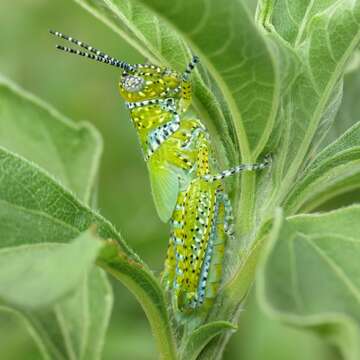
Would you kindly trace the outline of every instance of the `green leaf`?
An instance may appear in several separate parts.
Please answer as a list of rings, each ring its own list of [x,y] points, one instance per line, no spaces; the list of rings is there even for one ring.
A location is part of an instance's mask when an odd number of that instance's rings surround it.
[[[289,359],[294,360],[334,360],[334,349],[327,344],[314,333],[285,325],[268,317],[260,308],[255,296],[256,292],[252,291],[246,301],[246,305],[241,313],[238,326],[239,330],[232,338],[226,351],[226,356],[230,359],[241,359],[262,360],[266,359],[287,360]]]
[[[107,280],[99,270],[94,268],[91,274],[78,287],[76,291],[58,302],[53,306],[30,311],[22,309],[5,307],[0,309],[13,312],[17,316],[22,319],[25,326],[39,347],[44,358],[49,359],[100,359],[104,340],[112,305],[112,294]],[[94,292],[95,288],[102,291]],[[91,280],[91,285],[86,283]],[[93,291],[90,295],[89,291]],[[97,307],[93,306],[95,303]]]
[[[112,303],[112,295],[106,280],[101,272],[91,268],[102,245],[101,241],[94,235],[94,231],[87,231],[69,244],[55,244],[47,243],[32,245],[24,245],[0,250],[2,268],[0,283],[0,297],[4,305],[11,307],[25,318],[25,322],[41,349],[45,357],[57,359],[99,359],[103,343]]]
[[[360,170],[360,124],[356,124],[342,136],[323,150],[310,164],[305,170],[300,181],[296,184],[293,191],[289,194],[284,206],[288,214],[292,214],[296,212],[300,209],[308,211],[313,209],[330,199],[338,195],[354,189],[359,188]]]
[[[102,140],[97,131],[88,123],[75,124],[60,114],[53,108],[32,95],[19,88],[17,85],[0,75],[0,145],[9,150],[18,154],[35,163],[54,176],[62,185],[71,190],[84,202],[89,203],[96,183],[97,174],[102,147]]]
[[[87,286],[85,295],[86,295],[87,304],[86,309],[87,311],[86,316],[88,325],[87,338],[82,342],[83,346],[80,358],[85,360],[88,359],[101,359],[101,354],[105,341],[105,337],[109,322],[113,303],[113,298],[112,289],[104,271],[98,269],[94,267],[90,272],[86,278]]]
[[[170,354],[174,354],[172,336],[169,326],[168,314],[163,292],[158,282],[133,251],[129,249],[120,236],[110,224],[100,216],[82,204],[40,169],[21,158],[4,150],[0,150],[0,232],[9,235],[8,246],[13,246],[21,242],[22,238],[26,237],[34,242],[44,242],[47,237],[47,242],[61,242],[68,241],[82,231],[83,227],[93,224],[97,225],[97,230],[100,236],[106,239],[113,239],[113,242],[106,254],[101,256],[99,262],[101,266],[121,280],[138,299],[148,316],[154,332],[159,340],[160,351],[171,359]],[[67,354],[71,353],[68,343],[69,334],[64,333],[64,327],[71,328],[65,321],[70,318],[66,315],[64,321],[60,320],[58,329],[54,328],[51,341],[59,340],[59,334],[63,333]],[[32,324],[44,335],[44,325],[49,323],[48,313],[42,316],[30,314]],[[49,313],[58,320],[59,316],[57,307],[55,314]],[[68,308],[68,304],[64,304],[61,309]],[[50,344],[54,348],[58,344]],[[30,226],[36,222],[36,227]]]
[[[255,14],[256,9],[257,5],[257,0],[244,0],[244,4],[246,4],[250,11],[251,15]]]
[[[100,359],[112,306],[112,292],[106,277],[99,269],[93,268],[88,276],[86,276],[82,283],[74,293],[58,302],[55,306],[34,311],[29,311],[22,309],[21,312],[15,309],[13,311],[23,320],[25,325],[39,347],[44,357],[50,359]],[[1,310],[9,311],[9,307]]]
[[[269,315],[273,318],[298,327],[311,328],[332,343],[339,346],[344,358],[354,360],[359,358],[360,354],[359,342],[360,338],[360,276],[358,262],[360,254],[360,239],[358,235],[360,228],[360,206],[347,207],[330,213],[298,216],[286,220],[278,213],[264,261],[260,269],[258,281],[258,294],[262,305]]]
[[[100,359],[112,307],[112,293],[110,285],[103,271],[94,267],[86,274],[82,282],[74,294],[65,298],[54,306],[54,311],[56,315],[56,319],[60,325],[62,335],[66,342],[68,347],[71,347],[76,359]],[[47,322],[47,328],[52,327],[52,321]]]
[[[85,202],[89,202],[93,196],[102,145],[101,138],[97,131],[87,123],[76,125],[45,103],[21,89],[15,84],[1,76],[0,81],[0,145],[19,154],[39,165]],[[84,279],[76,292],[59,302],[56,308],[46,311],[24,311],[16,313],[24,318],[24,322],[42,350],[45,357],[60,358],[71,348],[71,354],[84,352],[88,359],[99,359],[111,308],[112,296],[108,281],[99,269],[92,269],[90,278]],[[3,247],[34,243],[41,247],[43,242],[67,242],[81,232],[66,232],[68,236],[62,237],[61,231],[56,235],[37,236],[43,230],[38,216],[31,217],[25,208],[15,209],[17,205],[4,204],[0,199],[0,216],[2,221],[0,227],[1,241],[0,246]],[[11,184],[0,190],[8,195],[13,191],[18,191],[18,199],[35,198],[25,188],[21,190]],[[82,338],[82,349],[76,348],[76,344],[69,344],[77,341],[76,337]],[[72,322],[60,324],[60,319],[71,318]],[[91,304],[96,304],[95,310]],[[66,338],[68,343],[62,341]],[[48,196],[44,192],[42,196]],[[49,244],[55,246],[61,245]]]
[[[276,32],[281,42],[292,48],[298,55],[303,64],[301,73],[294,82],[287,93],[283,93],[279,114],[281,123],[287,123],[287,131],[283,134],[282,145],[278,151],[277,166],[281,168],[277,171],[283,181],[278,183],[278,195],[274,197],[274,203],[279,203],[286,195],[292,185],[308,151],[315,152],[319,143],[334,120],[340,102],[342,78],[346,64],[358,45],[360,37],[360,5],[358,1],[353,2],[339,1],[315,1],[289,2],[285,0],[274,1],[264,0],[258,12],[258,19],[267,31]]]
[[[81,281],[89,270],[92,264],[95,260],[101,246],[101,242],[97,239],[91,231],[87,231],[69,244],[51,244],[47,243],[32,245],[26,245],[0,249],[0,298],[7,303],[26,308],[36,308],[48,306],[56,301],[75,288]]]
[[[186,360],[196,360],[203,349],[209,342],[210,340],[226,331],[235,331],[237,327],[229,322],[223,321],[218,321],[216,322],[210,322],[205,325],[201,326],[191,333],[187,339],[182,352],[180,358]]]
[[[358,63],[356,69],[355,69],[345,74],[344,83],[344,91],[342,103],[339,109],[335,122],[330,130],[326,140],[326,145],[334,141],[341,135],[355,124],[360,120],[359,113],[360,115],[360,104],[358,100],[358,95],[360,92],[360,71]],[[360,62],[360,52],[358,49],[355,54],[357,62]]]
[[[69,241],[94,224],[97,226],[97,230],[100,236],[105,239],[109,238],[117,240],[122,250],[133,259],[139,259],[128,247],[119,234],[110,223],[95,212],[79,202],[75,197],[37,166],[18,156],[0,148],[0,232],[2,236],[0,247],[7,247],[19,245],[26,243],[40,243],[44,242],[61,243]]]

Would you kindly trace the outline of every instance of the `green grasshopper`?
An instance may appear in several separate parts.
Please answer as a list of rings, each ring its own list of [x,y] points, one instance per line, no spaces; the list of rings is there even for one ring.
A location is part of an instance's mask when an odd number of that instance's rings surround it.
[[[194,55],[184,72],[180,73],[166,67],[162,67],[151,64],[130,64],[112,57],[97,49],[73,38],[58,32],[49,31],[54,35],[84,48],[87,52],[57,44],[57,49],[117,67],[121,69],[119,91],[129,110],[131,119],[139,137],[144,159],[148,167],[155,206],[160,219],[165,222],[170,222],[171,232],[163,276],[163,284],[171,294],[174,309],[177,313],[190,314],[200,310],[206,311],[211,305],[218,291],[221,279],[223,258],[227,240],[233,236],[233,220],[231,204],[222,180],[239,172],[260,170],[270,165],[270,158],[266,157],[261,163],[243,164],[219,173],[212,155],[212,147],[208,131],[200,120],[183,115],[191,104],[192,94],[191,74],[199,60]]]

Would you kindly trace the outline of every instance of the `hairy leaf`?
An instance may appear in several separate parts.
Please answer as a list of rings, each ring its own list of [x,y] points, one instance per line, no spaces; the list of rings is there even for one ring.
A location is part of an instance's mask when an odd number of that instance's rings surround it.
[[[345,66],[352,53],[358,45],[360,37],[359,21],[360,17],[360,5],[358,1],[353,2],[343,1],[317,1],[289,2],[285,0],[275,1],[263,0],[258,15],[259,21],[268,31],[277,32],[281,41],[295,50],[303,64],[302,71],[287,93],[283,94],[280,114],[282,123],[288,123],[288,129],[283,137],[282,146],[279,150],[278,161],[284,170],[278,171],[283,181],[278,189],[280,200],[293,184],[297,173],[304,160],[306,154],[312,146],[315,149],[333,120],[337,110],[341,96],[341,82]],[[320,125],[323,133],[315,134]]]
[[[38,346],[44,358],[49,359],[100,359],[110,315],[112,307],[112,292],[106,277],[99,269],[93,268],[90,273],[78,286],[75,292],[72,292],[64,298],[59,300],[56,304],[45,308],[29,310],[9,304],[0,307],[1,311],[9,311],[23,320],[23,323]]]
[[[16,153],[37,164],[55,177],[62,185],[75,193],[81,201],[89,203],[95,185],[102,145],[101,138],[97,131],[88,123],[75,124],[47,104],[21,89],[15,84],[0,75],[0,145],[11,151]]]
[[[71,346],[76,359],[101,359],[101,354],[104,343],[107,328],[112,307],[112,291],[109,283],[103,271],[94,267],[89,272],[74,294],[65,298],[60,302],[55,305],[54,310],[57,320],[60,325],[62,331],[62,335],[66,341],[67,347]],[[54,325],[48,318],[49,322],[45,326],[48,328]]]
[[[85,202],[89,202],[93,196],[102,144],[100,136],[94,128],[88,124],[75,125],[51,107],[3,77],[0,77],[0,145],[21,155],[40,166]],[[108,280],[98,269],[92,269],[90,277],[83,280],[76,293],[59,302],[56,308],[46,312],[22,310],[21,315],[27,317],[25,321],[45,356],[61,356],[62,349],[70,349],[70,343],[81,337],[82,349],[71,346],[80,357],[82,351],[92,353],[87,358],[99,358],[103,343],[112,303]],[[37,237],[43,230],[38,216],[32,217],[26,214],[26,209],[9,210],[9,204],[1,203],[0,210],[2,221],[0,227],[1,241],[0,246],[4,247],[38,243],[35,247],[43,246],[42,242],[66,242],[76,236],[76,232],[64,238],[59,232],[58,237],[50,236]],[[25,198],[21,190],[12,184],[0,190],[9,194],[18,191],[18,199]],[[67,318],[72,318],[72,324],[63,322],[60,327],[60,321]],[[94,302],[98,305],[95,310],[88,307]],[[81,326],[74,332],[74,324],[81,324]],[[63,338],[62,334],[66,334],[67,343],[63,342]],[[91,338],[96,336],[96,340],[86,341]],[[17,219],[17,211],[22,214]],[[62,306],[63,302],[72,306]],[[28,197],[30,192],[23,190]],[[31,245],[22,245],[27,247],[31,250]],[[62,329],[61,334],[55,328]],[[47,196],[45,191],[41,196]]]
[[[360,290],[358,261],[360,249],[359,227],[360,221],[360,206],[347,207],[330,213],[298,216],[285,220],[278,214],[264,262],[260,270],[258,286],[260,300],[264,308],[273,318],[298,327],[312,328],[329,341],[340,347],[342,353],[346,359],[358,359],[360,355],[359,341],[360,337],[359,329],[360,323]]]
[[[86,294],[86,311],[85,318],[87,318],[88,327],[87,338],[82,343],[80,358],[85,360],[88,359],[101,359],[101,354],[105,341],[105,337],[109,322],[113,303],[113,298],[112,289],[105,273],[102,271],[94,267],[87,276],[86,280],[87,284]]]
[[[346,73],[344,80],[344,89],[343,100],[336,118],[335,122],[330,130],[324,145],[327,145],[337,139],[341,135],[355,124],[360,121],[360,102],[358,101],[360,90],[360,70],[358,64],[353,64],[354,68]],[[359,49],[356,53],[356,61],[359,62],[360,60],[360,54]]]
[[[130,250],[121,237],[111,225],[99,215],[83,205],[69,193],[41,170],[23,159],[4,150],[0,150],[0,232],[5,234],[9,237],[8,246],[13,246],[20,243],[22,238],[26,237],[34,242],[65,242],[69,240],[91,224],[97,225],[97,232],[105,239],[112,239],[116,245],[116,253],[111,258],[101,257],[101,265],[107,270],[113,273],[112,266],[115,266],[116,276],[135,294],[149,316],[154,332],[160,331],[163,339],[162,348],[166,348],[167,355],[172,352],[170,328],[163,326],[168,323],[167,310],[160,286],[134,252]],[[49,323],[49,318],[46,314],[41,317],[32,315],[32,323],[38,331],[44,328],[44,324]],[[58,330],[54,329],[54,336],[51,340],[57,340],[59,331],[63,331],[64,323],[60,318]],[[60,316],[58,307],[55,311],[55,319]],[[63,304],[60,310],[67,308],[70,304]],[[35,227],[29,226],[35,223],[39,225]],[[69,309],[74,309],[71,303]]]
[[[112,306],[112,292],[106,277],[99,269],[93,268],[83,281],[73,293],[49,307],[36,310],[30,310],[15,308],[16,314],[21,316],[29,332],[33,337],[45,358],[62,360],[69,359],[92,359],[96,360],[101,359],[101,355]]]
[[[186,360],[197,360],[198,356],[203,349],[208,343],[212,339],[217,336],[226,331],[233,331],[237,328],[232,324],[228,322],[224,321],[218,321],[216,322],[210,322],[205,325],[201,326],[191,333],[189,337],[188,337],[181,355],[181,359]]]
[[[47,243],[17,246],[0,250],[1,261],[0,296],[3,304],[12,308],[24,317],[31,333],[36,332],[35,339],[39,345],[45,357],[57,359],[99,359],[102,347],[112,303],[112,296],[106,280],[102,279],[103,275],[98,269],[91,269],[102,245],[92,230],[84,233],[69,244],[61,244]],[[91,286],[87,283],[92,280]]]
[[[26,245],[0,249],[0,298],[7,303],[26,308],[36,308],[48,306],[56,301],[75,288],[84,277],[94,261],[101,246],[101,242],[89,231],[79,236],[79,237],[69,244],[53,244],[45,243],[33,245]]]
[[[93,224],[97,226],[98,234],[105,239],[110,238],[118,240],[123,251],[130,256],[137,259],[136,255],[130,250],[112,225],[95,212],[80,203],[77,199],[37,166],[18,156],[0,148],[0,230],[2,237],[1,247],[9,247],[29,243],[55,242],[62,243],[71,240]]]
[[[360,124],[356,124],[337,140],[324,149],[305,170],[301,180],[296,185],[286,201],[285,206],[286,211],[291,214],[299,210],[300,208],[310,210],[337,195],[359,187],[360,169]]]

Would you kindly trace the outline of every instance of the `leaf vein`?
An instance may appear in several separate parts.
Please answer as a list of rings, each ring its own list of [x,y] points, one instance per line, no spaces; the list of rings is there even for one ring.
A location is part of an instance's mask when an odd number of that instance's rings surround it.
[[[360,290],[355,286],[354,285],[345,273],[335,261],[329,257],[329,255],[324,252],[315,242],[310,240],[307,236],[303,236],[302,238],[318,253],[319,257],[323,259],[334,273],[345,286],[354,296],[359,303],[360,303]]]

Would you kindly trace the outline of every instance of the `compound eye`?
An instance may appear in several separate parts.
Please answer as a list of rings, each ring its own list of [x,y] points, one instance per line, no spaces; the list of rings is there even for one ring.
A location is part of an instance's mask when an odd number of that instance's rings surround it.
[[[136,92],[141,91],[144,87],[145,82],[143,78],[137,76],[129,75],[128,74],[122,81],[123,85],[126,91],[131,92]]]

